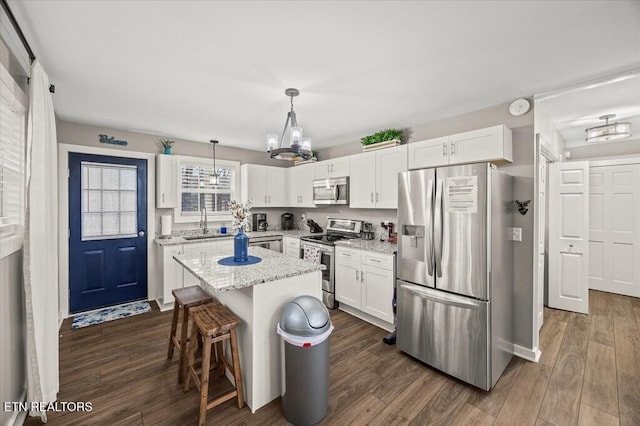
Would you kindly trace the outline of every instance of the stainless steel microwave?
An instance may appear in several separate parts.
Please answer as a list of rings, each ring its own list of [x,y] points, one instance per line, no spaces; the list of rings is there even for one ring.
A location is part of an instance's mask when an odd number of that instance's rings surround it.
[[[345,205],[349,203],[349,177],[340,177],[336,178],[318,179],[313,181],[313,198],[314,204],[341,204]]]

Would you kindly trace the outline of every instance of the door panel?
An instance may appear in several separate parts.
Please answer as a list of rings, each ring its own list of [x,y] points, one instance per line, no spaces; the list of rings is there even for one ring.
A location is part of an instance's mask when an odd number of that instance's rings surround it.
[[[549,218],[549,307],[588,314],[588,269],[589,259],[588,235],[589,213],[588,197],[589,191],[589,162],[564,162],[549,165],[550,174],[549,178],[550,182],[549,189],[550,193],[549,208],[553,213]]]
[[[485,300],[489,299],[487,276],[487,181],[488,165],[484,163],[464,166],[455,166],[436,169],[436,196],[434,212],[434,236],[436,274],[436,288],[450,292]]]
[[[70,312],[74,313],[135,300],[147,298],[147,246],[146,221],[147,161],[143,160],[72,153],[69,156],[69,266]]]
[[[397,345],[399,349],[432,366],[464,381],[486,390],[490,388],[488,361],[488,322],[489,302],[479,301],[469,298],[451,295],[437,290],[398,281]]]
[[[375,207],[375,199],[374,194],[376,190],[375,186],[376,168],[375,152],[369,152],[350,156],[350,162],[349,166],[351,175],[349,184],[350,186],[350,208],[371,208]]]
[[[398,174],[407,170],[407,148],[405,144],[400,146],[376,152],[376,163],[375,167],[376,173],[376,185],[377,189],[376,200],[377,200],[376,207],[380,208],[397,209],[398,205]],[[353,167],[351,170],[353,177]]]
[[[589,288],[632,296],[640,297],[640,165],[636,164],[629,165],[599,166],[590,168],[590,177],[594,182],[590,188],[590,213],[596,216],[589,221],[589,244],[594,252],[589,262]]]
[[[393,293],[393,271],[367,265],[363,265],[362,270],[365,284],[363,290],[362,310],[389,323],[393,323],[393,313],[392,309]]]

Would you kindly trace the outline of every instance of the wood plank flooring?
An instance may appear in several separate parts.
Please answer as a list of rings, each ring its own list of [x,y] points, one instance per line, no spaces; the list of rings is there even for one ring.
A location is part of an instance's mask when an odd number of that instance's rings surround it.
[[[590,291],[590,316],[546,309],[544,326],[541,331],[542,361],[537,364],[514,358],[493,390],[488,393],[462,383],[422,364],[380,341],[386,332],[340,311],[332,311],[332,319],[336,329],[331,338],[331,356],[329,412],[322,425],[369,424],[373,425],[428,424],[479,425],[640,425],[640,299]],[[92,401],[93,409],[90,413],[50,412],[48,425],[185,425],[197,423],[199,394],[194,390],[185,394],[177,384],[177,358],[165,359],[172,313],[155,310],[149,313],[77,330],[70,330],[70,320],[65,320],[60,333],[60,385],[59,401]],[[207,420],[210,425],[288,425],[281,413],[280,401],[276,400],[252,415],[247,407],[239,411],[232,400],[208,412]],[[211,395],[227,390],[231,384],[214,380],[210,391]],[[34,425],[41,422],[31,418],[25,424]]]

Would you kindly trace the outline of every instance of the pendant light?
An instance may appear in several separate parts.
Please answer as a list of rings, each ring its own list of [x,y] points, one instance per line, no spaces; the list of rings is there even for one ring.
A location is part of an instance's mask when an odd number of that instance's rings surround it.
[[[312,157],[311,144],[311,137],[302,137],[302,128],[298,126],[295,112],[293,108],[293,98],[299,95],[299,91],[294,88],[289,88],[285,90],[285,94],[290,97],[290,102],[291,108],[288,113],[284,128],[278,144],[278,134],[267,134],[267,151],[271,158],[292,161],[308,160]]]
[[[219,142],[216,140],[209,140],[213,147],[212,149],[213,169],[210,179],[210,184],[215,185],[219,184],[218,183],[218,173],[216,167],[216,146]]]
[[[627,122],[617,122],[609,123],[609,119],[612,119],[617,115],[613,114],[610,114],[599,117],[600,120],[605,120],[605,124],[585,129],[586,135],[585,141],[590,142],[594,142],[607,141],[626,138],[631,136],[631,123]]]

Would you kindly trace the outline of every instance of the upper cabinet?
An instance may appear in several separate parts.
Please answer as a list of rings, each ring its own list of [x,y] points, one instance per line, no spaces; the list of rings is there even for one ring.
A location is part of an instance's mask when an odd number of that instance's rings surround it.
[[[350,156],[350,208],[386,208],[393,209],[397,208],[398,173],[402,172],[407,170],[407,145],[401,145],[396,147]]]
[[[287,169],[288,181],[288,207],[315,207],[313,200],[313,181],[316,177],[316,164],[303,164],[297,166],[291,167]]]
[[[156,157],[156,208],[173,208],[177,207],[178,164],[176,156],[159,154]]]
[[[497,163],[512,162],[512,131],[504,125],[498,125],[492,127],[470,131],[445,137],[415,142],[408,145],[408,168],[413,169],[487,161]]]
[[[249,164],[245,164],[241,166],[241,199],[243,203],[252,198],[253,202],[253,207],[286,207],[288,202],[287,193],[287,181],[286,179],[287,169],[278,167]]]
[[[333,177],[343,177],[350,176],[349,161],[349,156],[322,161],[318,161],[315,165],[316,170],[315,173],[315,179],[321,179]]]

